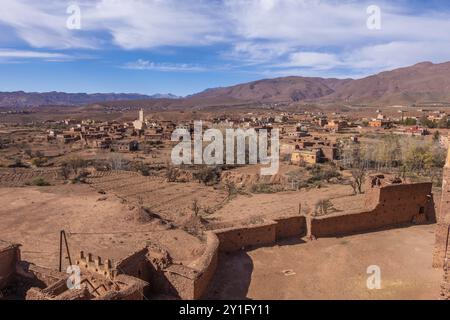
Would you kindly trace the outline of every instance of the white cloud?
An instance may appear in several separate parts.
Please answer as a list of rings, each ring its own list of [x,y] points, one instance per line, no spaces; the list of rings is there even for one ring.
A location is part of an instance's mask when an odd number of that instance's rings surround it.
[[[183,64],[175,63],[177,64],[169,63],[155,63],[147,60],[139,59],[139,60],[125,64],[123,68],[135,70],[148,70],[166,72],[198,72],[207,71],[204,67],[199,66],[190,64]]]
[[[163,46],[205,45],[221,40],[223,27],[218,22],[220,16],[215,14],[214,5],[208,1],[199,1],[149,0],[121,1],[103,0],[97,2],[95,6],[88,7],[84,16],[85,26],[89,29],[100,29],[109,33],[112,37],[115,44],[125,49],[152,48]]]
[[[239,42],[235,43],[230,51],[222,54],[224,58],[235,60],[239,60],[244,63],[249,64],[256,64],[265,63],[269,61],[277,59],[281,56],[284,55],[293,50],[293,48],[286,43],[272,42],[263,42],[261,43],[249,41]]]
[[[288,62],[280,65],[281,66],[294,67],[292,66],[299,67],[303,67],[319,69],[329,69],[337,67],[341,64],[338,57],[334,54],[325,53],[317,52],[297,52],[290,55]]]
[[[15,61],[25,59],[41,59],[49,61],[66,61],[74,58],[70,55],[59,53],[38,51],[24,50],[4,49],[0,49],[0,61]]]
[[[143,49],[152,50],[162,47],[184,47],[221,45],[215,54],[223,60],[230,60],[236,65],[258,67],[262,70],[273,69],[320,71],[329,70],[331,74],[339,69],[356,69],[362,73],[407,65],[424,60],[438,62],[450,59],[450,13],[427,11],[411,14],[406,1],[394,4],[385,0],[376,1],[382,11],[381,30],[368,30],[366,25],[368,1],[304,0],[226,0],[219,1],[201,0],[193,1],[173,0],[79,0],[82,16],[82,30],[66,29],[66,8],[71,2],[52,0],[1,0],[0,32],[15,34],[21,45],[25,42],[32,48],[49,49],[110,49],[115,47],[128,50]],[[153,64],[145,67],[170,70],[196,68],[190,65]],[[11,38],[7,37],[8,46],[2,42],[5,37],[0,37],[0,45],[10,47]]]
[[[13,30],[21,40],[36,48],[95,48],[95,41],[88,37],[83,37],[78,35],[66,28],[66,21],[68,17],[66,14],[67,3],[53,0],[45,1],[13,0],[2,0],[0,14],[0,26],[7,27],[9,31]]]

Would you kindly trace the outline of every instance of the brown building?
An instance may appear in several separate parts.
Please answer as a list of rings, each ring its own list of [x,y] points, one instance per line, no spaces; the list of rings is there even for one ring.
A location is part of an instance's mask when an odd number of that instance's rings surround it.
[[[369,126],[375,128],[385,128],[387,129],[392,127],[392,122],[388,120],[382,119],[376,119],[369,122]]]
[[[295,165],[310,164],[316,164],[321,161],[320,160],[320,156],[321,152],[320,149],[314,149],[310,150],[298,150],[293,152],[291,156],[291,163]]]
[[[129,152],[138,151],[139,149],[139,144],[138,142],[133,140],[134,141],[116,141],[111,144],[111,149],[112,151],[121,152]]]

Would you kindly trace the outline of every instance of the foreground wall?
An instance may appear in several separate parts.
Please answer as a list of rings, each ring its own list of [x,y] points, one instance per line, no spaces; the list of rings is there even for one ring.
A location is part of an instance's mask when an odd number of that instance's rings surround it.
[[[188,266],[180,265],[172,265],[164,269],[164,274],[171,287],[179,298],[186,300],[201,299],[206,292],[213,278],[217,268],[219,252],[231,252],[254,246],[272,245],[281,239],[293,237],[303,237],[306,233],[306,218],[302,216],[294,216],[265,221],[261,224],[215,230],[206,232],[206,241],[205,250],[201,257]]]
[[[8,244],[0,241],[0,289],[2,289],[6,286],[13,280],[16,273],[16,266],[20,259],[20,245]]]
[[[165,269],[164,272],[165,276],[175,291],[178,297],[184,300],[191,300],[200,299],[205,293],[214,276],[218,262],[218,258],[219,240],[214,232],[206,232],[206,239],[205,250],[200,258],[195,261],[188,266],[180,265],[172,265]]]
[[[396,184],[384,186],[368,192],[366,201],[366,205],[370,206],[374,205],[374,209],[369,207],[367,211],[353,214],[344,214],[332,216],[310,218],[310,234],[315,237],[320,237],[341,236],[356,233],[371,231],[383,228],[399,226],[403,224],[416,223],[434,222],[434,207],[432,195],[432,183],[417,183],[415,184]]]
[[[438,219],[438,223],[436,229],[436,239],[434,252],[433,257],[433,267],[439,268],[443,268],[446,255],[449,255],[450,241],[450,162],[450,152],[449,154],[449,158],[443,172],[442,194],[441,198],[440,213]]]

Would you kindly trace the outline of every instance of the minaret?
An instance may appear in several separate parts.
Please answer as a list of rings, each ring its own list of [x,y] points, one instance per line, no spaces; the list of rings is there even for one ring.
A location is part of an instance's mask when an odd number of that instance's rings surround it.
[[[438,218],[438,223],[436,229],[436,240],[434,253],[433,258],[433,266],[440,268],[444,266],[444,262],[446,258],[450,258],[450,245],[449,241],[450,237],[449,233],[450,229],[450,148],[449,148],[445,165],[443,171],[442,193],[441,202],[440,212]]]
[[[144,120],[144,110],[141,108],[139,112],[139,122],[140,120],[143,124]]]

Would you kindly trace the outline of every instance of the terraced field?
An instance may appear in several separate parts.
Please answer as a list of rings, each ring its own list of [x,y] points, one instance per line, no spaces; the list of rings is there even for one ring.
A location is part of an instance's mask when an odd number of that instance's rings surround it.
[[[21,187],[32,184],[33,181],[38,178],[42,178],[43,179],[51,184],[56,184],[62,182],[62,180],[57,169],[44,169],[40,170],[24,169],[6,169],[0,171],[0,187]]]
[[[195,182],[185,183],[172,183],[166,182],[164,178],[152,176],[146,177],[134,172],[114,171],[100,172],[91,175],[88,181],[96,190],[111,193],[125,200],[136,204],[140,203],[155,213],[167,220],[178,222],[188,215],[193,213],[192,207],[194,200],[198,200],[198,204],[201,208],[213,211],[221,207],[227,196],[224,191],[215,189]]]

